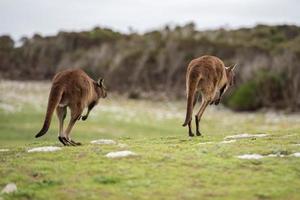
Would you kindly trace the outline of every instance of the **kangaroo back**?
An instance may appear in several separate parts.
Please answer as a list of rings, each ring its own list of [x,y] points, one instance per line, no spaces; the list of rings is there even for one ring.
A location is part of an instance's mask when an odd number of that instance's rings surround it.
[[[44,135],[48,130],[51,122],[52,116],[54,111],[58,105],[61,99],[63,92],[63,88],[59,87],[52,86],[51,90],[49,95],[48,104],[46,115],[45,117],[43,126],[41,130],[37,133],[35,137],[40,137]]]

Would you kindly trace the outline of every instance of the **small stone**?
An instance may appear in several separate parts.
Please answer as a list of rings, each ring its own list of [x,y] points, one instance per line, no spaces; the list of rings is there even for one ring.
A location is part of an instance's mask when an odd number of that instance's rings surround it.
[[[96,144],[102,144],[113,145],[117,143],[113,140],[107,139],[101,139],[97,140],[94,140],[89,143]]]
[[[214,142],[201,142],[203,143],[198,143],[198,145],[213,144],[212,143]]]
[[[300,157],[300,152],[296,152],[296,153],[291,154],[295,157]]]
[[[11,193],[17,191],[17,187],[14,183],[10,183],[6,185],[3,189],[1,193],[8,193],[6,194]]]
[[[236,140],[226,140],[219,143],[221,144],[225,144],[232,143],[236,142]]]
[[[265,137],[269,135],[270,134],[253,134],[243,133],[245,134],[241,134],[235,135],[227,136],[224,138],[225,140],[230,139],[239,139],[248,138],[252,138]]]
[[[266,155],[266,157],[285,157],[285,155],[281,154],[270,154]]]
[[[111,152],[106,154],[106,157],[109,158],[118,158],[132,156],[136,156],[137,154],[133,152],[129,151],[118,151],[116,152]]]
[[[238,158],[243,159],[261,159],[265,157],[259,154],[243,154],[245,155],[241,155],[237,156]]]
[[[50,146],[46,146],[44,147],[39,147],[33,148],[28,150],[29,154],[31,152],[52,152],[57,151],[63,149],[60,147]]]

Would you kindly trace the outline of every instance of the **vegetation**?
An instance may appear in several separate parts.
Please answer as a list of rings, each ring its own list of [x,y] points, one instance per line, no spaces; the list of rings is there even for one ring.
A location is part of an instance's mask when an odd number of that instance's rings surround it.
[[[261,101],[259,97],[257,95],[257,83],[253,81],[249,81],[240,85],[239,87],[232,95],[227,101],[227,105],[235,110],[241,111],[254,110],[261,107]]]
[[[43,137],[35,140],[34,136],[41,127],[45,111],[47,95],[49,90],[50,83],[1,81],[0,90],[6,96],[0,95],[0,149],[9,149],[9,152],[0,152],[0,189],[10,182],[14,182],[18,188],[17,192],[10,194],[0,194],[3,199],[139,199],[270,199],[299,199],[300,171],[300,159],[292,156],[264,158],[260,160],[240,160],[236,156],[249,153],[288,155],[300,151],[300,118],[296,115],[287,115],[271,113],[258,113],[254,114],[236,113],[223,109],[216,109],[211,105],[204,116],[201,126],[203,137],[188,138],[186,129],[180,126],[184,118],[185,106],[185,101],[160,101],[130,100],[120,97],[111,97],[100,102],[87,121],[81,121],[76,124],[72,135],[74,139],[84,143],[79,147],[64,147],[58,152],[30,153],[26,152],[29,148],[52,145],[61,146],[57,140],[57,120],[54,116],[49,132]],[[271,134],[267,137],[254,139],[240,139],[233,143],[221,144],[225,136],[246,133],[262,133]],[[105,157],[106,153],[120,150],[132,150],[139,156],[117,159],[110,159]],[[115,145],[95,145],[88,143],[92,140],[101,138],[112,139],[119,143]]]
[[[258,25],[252,28],[243,28],[235,30],[227,30],[223,29],[204,31],[197,31],[192,23],[184,26],[167,27],[143,34],[134,33],[126,34],[119,33],[112,30],[98,27],[90,31],[78,32],[61,32],[54,36],[43,37],[37,34],[31,38],[23,38],[21,47],[14,47],[14,41],[8,36],[0,36],[0,76],[5,79],[50,80],[56,72],[65,68],[76,67],[82,68],[95,78],[104,76],[111,91],[130,94],[135,93],[139,98],[161,96],[176,99],[185,97],[185,71],[190,60],[205,54],[216,55],[225,61],[227,66],[238,62],[236,90],[243,90],[245,84],[257,81],[257,76],[267,71],[279,78],[280,86],[273,91],[273,82],[269,80],[259,79],[265,89],[255,88],[260,99],[261,103],[249,109],[258,109],[262,107],[269,107],[297,111],[300,107],[299,97],[300,91],[299,65],[300,61],[300,28],[296,26],[285,25],[275,26]],[[225,104],[240,111],[245,109],[245,105],[238,105],[235,99],[235,103]],[[240,92],[235,92],[235,97],[240,94]],[[273,92],[280,98],[274,97]],[[269,95],[265,96],[266,89]]]

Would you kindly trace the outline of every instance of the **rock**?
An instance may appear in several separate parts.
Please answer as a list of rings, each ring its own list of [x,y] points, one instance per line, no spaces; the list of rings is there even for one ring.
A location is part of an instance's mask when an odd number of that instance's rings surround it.
[[[270,155],[266,155],[266,157],[285,157],[285,155],[281,154],[268,154]]]
[[[28,152],[52,152],[57,151],[62,149],[61,147],[51,146],[47,146],[43,147],[39,147],[33,148],[28,150]]]
[[[268,157],[272,158],[271,157],[273,158],[276,157],[283,158],[281,157],[285,157],[288,155],[281,154],[277,153],[279,154],[269,154],[264,156],[259,154],[246,154],[238,156],[237,157],[241,159],[259,159]],[[289,156],[300,157],[300,152],[295,152],[297,153],[290,154]]]
[[[118,158],[132,156],[136,156],[137,154],[133,152],[129,151],[125,150],[127,151],[120,151],[107,153],[106,156],[108,158]]]
[[[113,140],[107,139],[101,139],[97,140],[94,140],[89,143],[96,144],[103,144],[112,145],[117,143]]]
[[[300,152],[295,152],[297,153],[293,153],[292,156],[296,157],[300,157]]]
[[[17,187],[16,184],[12,183],[10,183],[6,185],[1,192],[2,193],[8,193],[6,194],[10,193],[15,192],[17,191]]]
[[[239,139],[248,138],[252,138],[265,137],[270,135],[268,134],[253,134],[243,133],[245,134],[241,134],[235,135],[227,136],[224,138],[225,140],[230,139]]]
[[[243,154],[245,155],[241,155],[237,156],[238,158],[243,159],[261,159],[265,157],[259,154]]]
[[[214,142],[201,142],[203,143],[198,143],[198,145],[213,144],[212,143]]]
[[[236,140],[226,140],[219,143],[221,144],[225,144],[232,143],[236,142]]]

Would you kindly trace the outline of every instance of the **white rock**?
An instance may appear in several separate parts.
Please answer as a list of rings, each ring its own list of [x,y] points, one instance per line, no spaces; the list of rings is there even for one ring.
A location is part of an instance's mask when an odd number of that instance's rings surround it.
[[[117,143],[113,140],[107,139],[101,139],[97,140],[93,140],[89,143],[96,144],[107,144],[108,145],[115,144]]]
[[[136,153],[129,151],[125,150],[127,151],[119,151],[107,153],[106,156],[108,158],[118,158],[132,156],[138,155]]]
[[[0,149],[0,152],[8,152],[10,150],[8,149]]]
[[[39,147],[33,148],[28,150],[28,152],[52,152],[57,151],[62,149],[61,147],[51,146],[47,146],[43,147]]]
[[[295,146],[300,146],[300,144],[292,144]]]
[[[16,184],[12,183],[10,183],[6,185],[1,192],[2,193],[11,193],[17,191],[17,187]]]
[[[297,153],[293,153],[292,156],[299,157],[300,157],[300,152],[295,152]]]
[[[265,157],[259,154],[243,154],[245,155],[241,155],[237,156],[238,158],[243,159],[261,159]]]
[[[213,144],[212,143],[214,142],[201,142],[203,143],[198,143],[198,145]]]
[[[236,140],[226,140],[219,143],[221,144],[225,144],[232,143],[236,142]]]
[[[228,139],[235,139],[250,138],[265,137],[269,135],[270,134],[251,134],[243,133],[245,134],[241,134],[235,135],[227,136],[224,138],[225,140]]]
[[[285,155],[279,154],[268,154],[270,155],[266,155],[266,157],[285,157]]]

